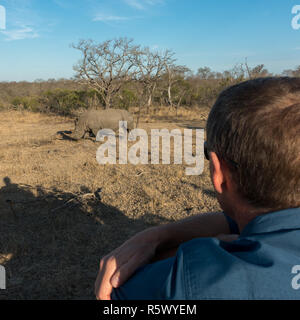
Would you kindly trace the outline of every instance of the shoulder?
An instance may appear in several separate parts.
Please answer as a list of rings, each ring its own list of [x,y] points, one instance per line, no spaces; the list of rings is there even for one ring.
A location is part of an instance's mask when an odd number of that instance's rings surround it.
[[[238,242],[229,244],[214,238],[200,238],[192,240],[181,245],[177,253],[177,263],[182,264],[182,267],[186,285],[185,284],[186,295],[188,299],[236,299],[247,298],[247,293],[249,292],[247,274],[246,268],[243,260],[234,255],[235,248],[239,251],[240,244]]]
[[[243,264],[243,260],[235,256],[229,246],[223,242],[213,238],[199,238],[186,242],[180,246],[175,257],[159,261],[145,266],[139,269],[132,278],[127,281],[123,286],[113,291],[112,299],[133,300],[139,299],[164,300],[187,300],[210,299],[236,299],[247,298],[246,294],[249,292],[249,281],[246,270]],[[240,249],[238,244],[237,251]]]

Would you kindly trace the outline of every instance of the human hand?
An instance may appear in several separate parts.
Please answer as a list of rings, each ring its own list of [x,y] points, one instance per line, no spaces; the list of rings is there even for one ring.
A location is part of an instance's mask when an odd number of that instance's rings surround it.
[[[137,269],[150,262],[155,256],[157,247],[159,243],[157,235],[157,228],[153,227],[137,234],[128,240],[119,247],[101,259],[99,271],[95,284],[95,295],[98,300],[111,300],[111,295],[113,288],[117,288],[127,281],[130,277]]]

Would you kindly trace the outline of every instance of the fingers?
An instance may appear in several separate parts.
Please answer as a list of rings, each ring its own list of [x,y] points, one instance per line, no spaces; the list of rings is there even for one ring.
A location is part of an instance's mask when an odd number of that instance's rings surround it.
[[[150,261],[155,253],[156,245],[149,241],[149,234],[144,232],[143,232],[128,240],[108,255],[101,259],[99,270],[95,284],[95,294],[97,299],[102,300],[110,300],[113,288],[117,288],[126,282],[138,268]]]
[[[133,274],[139,267],[147,263],[148,259],[145,255],[144,257],[140,255],[135,255],[125,263],[119,267],[113,275],[111,279],[111,283],[112,287],[116,288],[124,284]]]
[[[96,280],[95,285],[95,290],[94,292],[97,300],[100,300],[100,289],[101,275],[99,270]]]
[[[115,271],[117,267],[116,259],[112,256],[108,257],[104,257],[100,262],[100,267],[98,275],[95,284],[95,294],[97,299],[100,300],[111,300],[112,286],[110,282],[110,280],[112,275]]]

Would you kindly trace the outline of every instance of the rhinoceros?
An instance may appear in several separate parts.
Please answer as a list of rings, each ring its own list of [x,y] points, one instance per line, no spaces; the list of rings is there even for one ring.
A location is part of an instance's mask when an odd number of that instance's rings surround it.
[[[125,110],[117,109],[108,109],[104,110],[90,110],[85,112],[81,115],[75,121],[75,131],[71,134],[71,138],[77,140],[85,137],[87,133],[97,136],[98,131],[102,129],[111,129],[115,131],[119,130],[119,121],[127,121],[127,129],[131,131],[134,127],[134,120],[132,114]]]

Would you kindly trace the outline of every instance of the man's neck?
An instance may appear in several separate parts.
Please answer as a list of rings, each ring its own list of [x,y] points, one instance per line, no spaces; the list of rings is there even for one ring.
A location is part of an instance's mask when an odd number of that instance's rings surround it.
[[[259,216],[267,213],[271,211],[271,209],[261,208],[256,208],[250,205],[245,201],[239,198],[232,202],[235,205],[231,205],[231,214],[230,214],[237,224],[239,228],[240,234],[247,224],[248,224],[255,218]],[[227,209],[223,211],[227,212]]]
[[[239,211],[235,213],[235,220],[239,228],[240,234],[246,226],[247,225],[254,219],[259,216],[267,212],[265,212],[259,211],[258,213],[257,209],[253,211],[251,210],[243,209],[245,210],[241,209]]]

